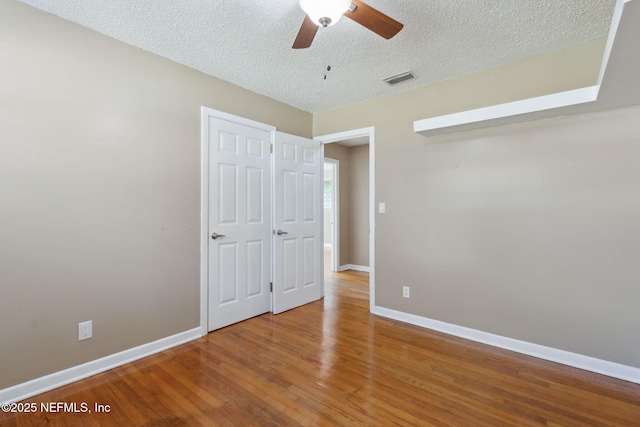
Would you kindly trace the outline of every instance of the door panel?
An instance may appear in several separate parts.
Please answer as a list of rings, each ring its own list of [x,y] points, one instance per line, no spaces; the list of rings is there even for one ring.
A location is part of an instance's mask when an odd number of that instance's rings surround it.
[[[287,234],[274,234],[274,255],[273,312],[278,313],[320,299],[323,295],[323,278],[322,207],[323,163],[321,144],[308,139],[276,132],[274,154],[274,230],[281,230]]]
[[[247,168],[247,222],[250,224],[264,224],[263,215],[264,196],[263,192],[264,184],[263,169],[252,168]]]
[[[209,146],[209,236],[216,232],[220,237],[209,239],[208,274],[209,284],[208,327],[210,331],[269,311],[271,306],[270,284],[271,278],[271,160],[270,156],[271,132],[209,116],[205,128]]]
[[[297,211],[296,207],[297,203],[296,199],[297,197],[296,184],[297,176],[295,171],[283,170],[282,173],[283,178],[282,183],[283,210],[282,219],[283,224],[295,224]]]
[[[264,242],[260,241],[251,241],[247,243],[247,297],[250,298],[260,295],[262,288],[262,279],[265,275],[263,259],[264,247]]]
[[[283,291],[286,292],[294,291],[296,289],[297,265],[296,259],[297,249],[297,242],[295,238],[284,238],[282,241],[282,248],[283,246],[282,255],[276,261],[277,263],[282,262],[282,281]],[[276,279],[276,287],[279,288],[280,281]]]
[[[220,295],[219,300],[219,304],[222,305],[237,301],[238,278],[237,276],[238,252],[237,243],[230,243],[226,244],[219,244],[218,252],[219,254],[219,291]]]
[[[221,164],[219,166],[219,178],[218,182],[220,187],[218,203],[220,212],[219,215],[219,220],[220,224],[233,224],[237,223],[237,206],[238,196],[237,173],[237,165]]]
[[[302,173],[303,183],[303,197],[301,201],[303,209],[303,218],[304,222],[308,223],[316,221],[316,206],[317,202],[314,198],[318,197],[316,190],[316,181],[317,175],[306,173]]]
[[[302,281],[304,287],[313,286],[315,282],[315,260],[316,255],[317,257],[316,248],[316,237],[304,237],[303,240],[303,283]]]

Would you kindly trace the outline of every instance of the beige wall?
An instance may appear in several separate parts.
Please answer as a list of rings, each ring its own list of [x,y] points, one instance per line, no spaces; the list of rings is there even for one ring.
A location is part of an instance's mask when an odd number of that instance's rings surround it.
[[[281,131],[304,136],[311,135],[312,115],[187,68],[11,0],[0,0],[0,275],[2,294],[0,301],[0,389],[199,326],[200,106],[207,106],[277,126]],[[77,322],[93,320],[93,339],[77,342]]]
[[[387,214],[377,215],[376,303],[381,306],[617,362],[640,368],[639,315],[640,272],[636,266],[640,250],[639,167],[639,107],[430,138],[412,133],[412,120],[595,84],[604,42],[599,41],[385,98],[311,115],[129,46],[11,0],[0,0],[0,267],[3,294],[0,300],[0,389],[199,326],[199,232],[200,106],[207,106],[277,126],[281,131],[306,136],[319,135],[371,126],[376,128],[376,199],[387,203]],[[94,321],[94,339],[77,342],[77,322]],[[401,285],[412,286],[411,300],[401,299]],[[340,249],[351,257],[350,247]]]
[[[350,211],[343,208],[350,205],[350,181],[348,171],[351,158],[351,153],[349,148],[338,144],[333,143],[324,145],[324,156],[339,161],[339,207],[339,253],[338,266],[346,264],[351,257],[350,250],[350,242],[349,238],[351,231],[350,222]]]
[[[369,145],[359,145],[351,148],[351,160],[349,169],[350,181],[350,202],[349,206],[351,226],[350,241],[350,259],[349,264],[368,267],[370,263],[369,258],[369,149]]]
[[[376,148],[376,202],[386,202],[386,214],[376,215],[376,305],[383,307],[640,368],[640,310],[636,309],[640,296],[640,194],[638,190],[640,147],[640,106],[429,138],[413,133],[411,124],[415,119],[595,84],[603,43],[599,41],[427,87],[421,89],[314,115],[314,135],[321,135],[374,125]],[[402,285],[411,285],[411,299],[402,299]]]
[[[339,265],[342,266],[350,264],[368,267],[369,263],[369,145],[348,147],[335,143],[325,144],[325,157],[339,160],[339,196],[340,204],[339,208],[340,254]]]

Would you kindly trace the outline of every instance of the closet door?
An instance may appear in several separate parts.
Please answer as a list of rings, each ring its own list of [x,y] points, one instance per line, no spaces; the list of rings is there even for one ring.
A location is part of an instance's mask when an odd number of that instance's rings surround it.
[[[214,330],[270,311],[271,305],[270,283],[271,279],[272,232],[271,215],[271,132],[251,125],[225,120],[208,115],[203,128],[208,139],[209,157],[209,189],[208,302],[208,331]]]
[[[322,298],[323,294],[323,167],[323,152],[321,144],[308,139],[276,132],[274,151],[274,236],[273,313],[279,313]]]

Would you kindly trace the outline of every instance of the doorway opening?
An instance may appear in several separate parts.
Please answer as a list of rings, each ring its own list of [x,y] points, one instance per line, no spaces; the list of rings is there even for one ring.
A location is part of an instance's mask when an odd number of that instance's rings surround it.
[[[338,190],[334,224],[338,236],[327,247],[332,249],[328,263],[329,269],[325,269],[325,278],[342,271],[349,272],[368,273],[370,310],[375,306],[375,218],[374,207],[375,181],[375,151],[374,128],[371,127],[317,137],[313,139],[323,143],[325,160],[339,160],[338,178],[335,186]],[[336,258],[332,269],[331,258]],[[325,228],[328,221],[325,217]]]

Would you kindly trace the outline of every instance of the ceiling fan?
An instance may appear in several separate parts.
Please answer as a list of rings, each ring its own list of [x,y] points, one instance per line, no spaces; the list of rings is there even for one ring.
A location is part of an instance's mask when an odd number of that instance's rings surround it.
[[[390,39],[398,33],[403,27],[401,23],[359,0],[299,0],[300,6],[306,15],[293,45],[293,49],[302,49],[310,47],[319,27],[326,27],[334,25],[343,15],[349,18],[386,39]]]

